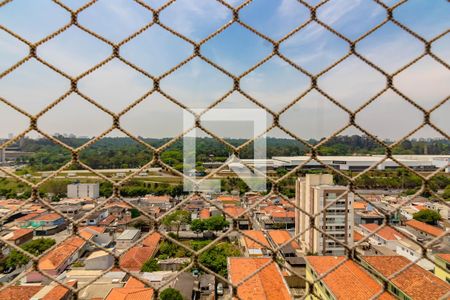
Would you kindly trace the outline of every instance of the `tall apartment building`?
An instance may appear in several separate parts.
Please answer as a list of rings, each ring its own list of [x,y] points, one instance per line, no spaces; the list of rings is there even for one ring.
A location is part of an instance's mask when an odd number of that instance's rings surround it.
[[[67,197],[70,198],[90,198],[95,199],[99,197],[99,184],[97,183],[77,183],[73,184],[69,184],[67,187]]]
[[[311,215],[321,212],[315,219],[315,226],[321,229],[329,235],[338,240],[351,246],[353,245],[353,238],[354,220],[353,205],[354,197],[353,193],[348,193],[344,195],[347,189],[345,186],[338,186],[333,184],[333,176],[329,174],[307,174],[306,177],[298,178],[296,182],[296,205]],[[320,255],[333,255],[337,256],[345,254],[345,248],[341,245],[317,230],[309,229],[298,239],[307,253],[316,253]],[[309,227],[310,221],[310,217],[298,209],[296,209],[295,220],[295,233],[297,234]],[[339,198],[339,200],[326,209],[322,208]]]

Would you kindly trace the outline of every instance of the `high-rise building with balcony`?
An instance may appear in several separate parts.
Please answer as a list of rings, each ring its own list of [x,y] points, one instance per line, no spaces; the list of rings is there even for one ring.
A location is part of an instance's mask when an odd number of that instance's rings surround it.
[[[296,182],[296,205],[304,211],[296,208],[295,229],[295,234],[306,231],[299,237],[299,241],[305,252],[323,255],[345,255],[345,247],[329,237],[331,237],[351,247],[353,244],[353,230],[354,224],[353,205],[354,197],[353,193],[347,192],[347,188],[343,186],[334,185],[333,180],[333,176],[329,174],[308,174],[304,177],[298,178]],[[307,214],[313,216],[317,214],[314,220],[314,226],[322,230],[326,235],[312,227],[305,231],[311,225],[311,219]]]

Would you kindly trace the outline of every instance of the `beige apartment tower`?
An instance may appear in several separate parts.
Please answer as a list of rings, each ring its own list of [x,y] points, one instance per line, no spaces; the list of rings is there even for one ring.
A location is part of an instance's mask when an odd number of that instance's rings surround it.
[[[319,213],[315,219],[315,227],[320,228],[329,235],[351,247],[353,244],[353,231],[354,227],[353,220],[353,205],[354,197],[353,193],[344,194],[348,189],[344,186],[333,185],[333,176],[329,174],[308,174],[304,177],[298,178],[296,182],[296,205],[309,214],[312,215]],[[306,253],[314,253],[320,255],[334,255],[336,256],[345,254],[345,248],[341,245],[320,232],[311,228],[299,237],[299,241]],[[310,217],[296,208],[295,221],[295,233],[297,234],[309,227],[310,221]],[[323,208],[339,198],[339,200],[326,209]]]

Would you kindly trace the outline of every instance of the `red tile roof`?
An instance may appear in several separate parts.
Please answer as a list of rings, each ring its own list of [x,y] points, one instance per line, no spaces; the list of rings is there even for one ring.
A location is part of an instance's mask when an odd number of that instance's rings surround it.
[[[77,236],[73,236],[64,241],[60,244],[54,249],[41,258],[38,263],[38,268],[41,270],[46,270],[46,271],[59,269],[58,268],[62,265],[78,250],[85,245],[86,241],[81,238]],[[92,238],[93,234],[89,230],[85,230],[81,229],[79,235],[87,239]],[[90,229],[98,232],[104,231],[104,228],[99,227],[95,226],[89,226],[85,229]]]
[[[287,230],[269,230],[268,233],[271,238],[275,244],[276,243],[279,246],[284,244],[289,240],[292,238],[290,234]],[[300,248],[299,244],[295,241],[293,241],[289,244],[295,249],[300,249]]]
[[[385,240],[390,241],[394,241],[399,240],[405,237],[404,235],[398,232],[394,229],[391,227],[386,225],[380,230],[375,234]],[[375,224],[361,224],[363,225],[359,225],[364,228],[370,232],[373,232],[377,230],[380,226],[381,225]]]
[[[156,250],[151,247],[139,246],[135,246],[128,250],[120,259],[119,263],[121,267],[129,271],[140,271],[145,262],[152,257]]]
[[[115,221],[116,217],[117,216],[111,215],[108,216],[99,223],[99,225],[109,225],[113,222]]]
[[[237,217],[242,214],[245,210],[245,208],[237,206],[226,206],[228,207],[224,207],[224,211],[228,214],[232,216],[233,218]]]
[[[210,212],[208,208],[205,208],[201,210],[199,214],[199,218],[202,219],[208,219],[210,216]]]
[[[33,229],[18,229],[12,232],[13,235],[12,236],[8,238],[8,240],[13,241],[14,241],[21,238],[22,237],[33,232]]]
[[[278,212],[274,212],[270,213],[272,217],[277,218],[295,218],[295,212],[293,211],[287,211],[281,212],[282,211]]]
[[[156,250],[161,239],[161,235],[159,233],[155,232],[154,232],[144,239],[142,243],[144,245],[142,246],[150,247]]]
[[[41,300],[58,300],[65,299],[65,298],[71,291],[65,287],[59,284],[56,286],[45,295]],[[69,286],[76,287],[77,281],[71,281],[67,283]]]
[[[450,253],[440,253],[435,255],[437,256],[443,260],[449,263],[450,263]]]
[[[413,220],[406,221],[406,225],[411,227],[412,228],[426,233],[435,237],[439,236],[443,234],[444,234],[444,230],[441,229],[437,227],[412,219]]]
[[[5,300],[28,300],[34,295],[40,291],[43,287],[44,286],[9,286],[0,292],[0,299]]]
[[[240,202],[240,200],[239,196],[238,196],[221,195],[216,198],[218,201],[225,202]]]
[[[61,243],[60,245],[44,256],[39,260],[38,265],[38,269],[48,271],[58,269],[62,265],[78,250],[86,243],[84,240],[79,237],[70,237],[70,238]]]
[[[408,296],[414,299],[420,300],[441,299],[446,293],[450,292],[450,284],[447,283],[417,265],[414,264],[390,280],[395,286]],[[364,256],[362,259],[381,275],[386,278],[399,271],[407,265],[411,263],[408,259],[402,256]]]
[[[243,230],[243,232],[246,236],[242,235],[243,236],[246,246],[247,249],[261,249],[270,248],[270,245],[263,233],[262,231],[254,230]],[[247,236],[251,236],[250,237],[259,242],[260,243],[257,243],[249,238]]]
[[[241,300],[265,300],[270,299],[283,300],[292,299],[282,275],[277,265],[273,261],[270,264],[261,270],[255,275],[238,287],[237,293]],[[228,272],[230,281],[234,284],[238,284],[251,274],[258,270],[271,261],[271,258],[259,258],[233,257],[228,260]]]
[[[154,293],[152,288],[130,288],[124,287],[122,288],[113,288],[110,292],[105,299],[106,300],[136,300],[153,299],[153,293]]]
[[[49,214],[44,214],[38,217],[34,218],[34,220],[41,221],[52,221],[57,220],[63,217],[58,214],[54,213],[47,213]]]
[[[354,231],[354,242],[357,242],[363,239],[363,235],[356,231]]]
[[[15,222],[22,222],[30,220],[40,215],[40,213],[32,213],[28,214],[16,219]]]
[[[354,262],[350,260],[348,260],[324,277],[322,281],[330,292],[334,295],[336,299],[347,299],[362,300],[369,299],[381,292],[383,288],[381,284],[369,275],[364,269]],[[346,258],[342,256],[308,256],[306,259],[308,265],[320,276],[328,272],[334,268],[340,263],[344,261]],[[396,299],[392,296],[385,299]]]

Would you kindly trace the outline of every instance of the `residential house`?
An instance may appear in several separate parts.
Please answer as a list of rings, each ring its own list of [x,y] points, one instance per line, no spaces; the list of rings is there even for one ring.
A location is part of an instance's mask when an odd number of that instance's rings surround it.
[[[34,230],[32,229],[25,228],[21,228],[13,231],[4,236],[3,238],[13,243],[17,246],[19,246],[33,239],[34,234]]]
[[[268,230],[268,234],[270,239],[275,246],[278,247],[285,245],[281,248],[281,252],[283,256],[283,257],[287,258],[288,257],[296,257],[298,253],[301,249],[300,250],[300,246],[295,240],[289,241],[293,238],[287,230]]]
[[[158,207],[162,210],[165,211],[169,210],[172,206],[172,201],[173,201],[171,197],[167,195],[159,196],[152,195],[148,195],[138,199],[136,204],[141,207]]]
[[[263,232],[256,230],[243,230],[240,239],[240,244],[243,249],[245,256],[250,257],[255,257],[266,256],[270,254],[269,250],[271,247]]]
[[[37,293],[30,298],[30,300],[68,300],[73,298],[73,293],[67,288],[63,286],[53,282],[50,284],[45,286]],[[77,286],[77,281],[69,281],[65,283],[72,287],[76,288]]]
[[[112,288],[108,295],[106,296],[105,300],[116,300],[137,299],[153,299],[154,292],[152,288],[145,287],[144,283],[138,280],[133,277],[130,277],[124,287],[120,288]]]
[[[54,234],[59,232],[66,228],[66,224],[64,219],[61,215],[54,213],[45,213],[47,214],[42,214],[30,220],[27,227],[31,227],[35,228],[35,235],[40,236],[54,235]]]
[[[448,253],[441,253],[435,255],[435,265],[434,274],[441,279],[449,283],[450,283],[450,254]]]
[[[52,250],[46,254],[39,260],[38,265],[39,270],[53,276],[56,276],[60,274],[71,264],[84,254],[88,248],[87,242],[83,239],[77,236],[72,236],[65,240]],[[43,275],[38,272],[31,272],[27,274],[27,282],[35,282],[48,281],[48,279],[43,277]],[[86,239],[90,240],[94,235],[88,230],[82,229],[79,234]]]
[[[143,240],[142,245],[135,246],[131,248],[125,253],[121,257],[119,263],[121,267],[129,271],[135,272],[139,272],[146,261],[153,257],[156,254],[161,238],[160,234],[156,233],[153,233]]]
[[[410,220],[405,222],[406,228],[410,231],[417,237],[418,241],[433,239],[442,235],[446,232],[445,231],[438,227],[430,225],[429,224],[412,219],[413,220]],[[448,237],[444,237],[443,240],[445,241],[449,241]]]
[[[406,239],[403,239],[398,241],[395,251],[397,254],[402,256],[415,263],[425,269],[425,270],[432,271],[434,270],[434,263],[433,263],[426,259],[422,258],[422,248],[417,244],[410,240]],[[427,248],[427,252],[431,254],[432,250]]]
[[[410,265],[411,262],[406,258],[402,256],[362,256],[361,261],[362,265],[367,269],[386,285],[388,291],[400,299],[413,299],[434,300],[441,299],[450,292],[450,284],[437,277],[432,273],[425,270],[416,264]],[[392,274],[398,274],[391,279],[389,279]],[[405,269],[406,265],[410,267]]]
[[[292,296],[277,264],[272,261],[272,258],[259,258],[237,257],[228,257],[228,278],[231,283],[236,284],[242,284],[237,287],[237,294],[240,300],[261,300],[270,299],[285,300],[292,299]],[[249,276],[257,271],[258,272],[248,279]],[[245,279],[247,279],[244,283],[241,282]]]
[[[43,286],[39,285],[30,285],[18,286],[15,285],[7,287],[6,288],[0,291],[0,299],[5,300],[29,300],[43,288]]]
[[[136,229],[125,229],[120,236],[116,238],[116,248],[119,249],[125,249],[129,247],[136,242],[139,238],[141,233],[140,230]]]
[[[392,227],[385,225],[378,231],[369,238],[372,244],[384,246],[394,251],[396,250],[398,245],[398,241],[406,237],[403,234],[397,231]],[[368,236],[380,228],[381,225],[375,224],[361,224],[360,227],[361,231],[364,236]]]
[[[232,224],[233,222],[237,222],[234,224],[237,224],[237,228],[241,229],[242,230],[246,230],[250,229],[251,225],[250,219],[248,215],[248,214],[241,215],[245,212],[245,208],[239,206],[231,205],[224,205],[223,211],[227,214],[224,214],[225,218]]]
[[[97,211],[88,215],[87,219],[85,220],[85,224],[90,225],[99,225],[101,221],[107,217],[108,217],[109,213],[108,210],[104,209],[104,210]]]
[[[305,256],[307,265],[306,270],[306,280],[308,288],[319,298],[316,298],[311,292],[306,299],[343,299],[362,300],[371,299],[380,296],[378,299],[388,300],[396,298],[386,292],[383,292],[383,286],[366,271],[354,261],[350,260],[343,256]],[[317,281],[316,280],[327,273],[329,274]],[[312,287],[309,286],[310,282],[314,282]]]
[[[106,270],[111,267],[114,263],[114,258],[112,255],[105,251],[102,250],[98,250],[93,252],[84,260],[85,267],[83,267],[87,270]]]

